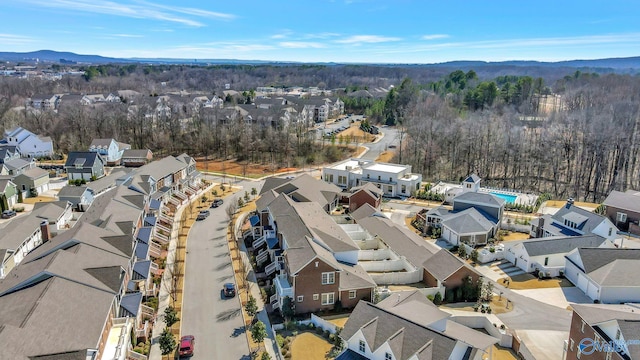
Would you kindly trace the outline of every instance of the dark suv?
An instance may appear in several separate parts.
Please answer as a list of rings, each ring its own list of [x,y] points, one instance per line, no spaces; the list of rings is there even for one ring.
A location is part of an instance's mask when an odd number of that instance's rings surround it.
[[[196,219],[198,221],[206,219],[210,214],[211,213],[207,210],[201,210],[198,215]]]
[[[223,204],[223,200],[221,199],[215,199],[212,204],[211,207],[212,208],[216,208],[222,205]]]
[[[8,219],[17,215],[15,210],[4,210],[2,213],[1,217],[4,219]]]
[[[234,297],[236,293],[235,289],[235,285],[232,283],[225,283],[223,287],[224,296],[227,297]]]

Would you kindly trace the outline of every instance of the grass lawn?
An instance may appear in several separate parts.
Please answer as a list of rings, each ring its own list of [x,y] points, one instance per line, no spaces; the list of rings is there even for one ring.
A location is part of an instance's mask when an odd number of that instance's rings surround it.
[[[310,332],[305,332],[296,336],[291,345],[292,360],[326,360],[326,355],[332,347],[330,343],[322,337]]]
[[[23,201],[23,203],[28,204],[34,204],[38,202],[50,202],[57,201],[57,199],[53,197],[43,196],[36,196],[38,197],[25,198]]]
[[[556,278],[546,279],[542,280],[537,278],[530,274],[522,274],[510,278],[510,277],[500,279],[498,283],[504,286],[506,279],[510,279],[510,283],[507,288],[514,290],[537,289],[546,288],[567,287],[571,287],[573,286],[567,279],[563,278]]]
[[[393,151],[385,151],[381,153],[376,159],[377,162],[390,162],[395,154],[395,152]]]
[[[323,319],[328,321],[335,325],[340,327],[344,327],[345,324],[348,319],[349,314],[345,314],[343,315],[339,315],[327,316],[323,317]]]
[[[503,237],[503,241],[504,241],[525,240],[530,238],[530,236],[528,233],[524,233],[508,231],[508,234]]]

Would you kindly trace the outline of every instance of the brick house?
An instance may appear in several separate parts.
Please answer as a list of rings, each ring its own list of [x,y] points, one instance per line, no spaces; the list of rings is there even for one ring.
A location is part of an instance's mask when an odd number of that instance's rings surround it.
[[[627,190],[625,193],[613,190],[608,196],[603,203],[606,209],[606,215],[611,222],[621,231],[628,232],[635,235],[640,235],[640,228],[639,224],[640,220],[640,192],[632,190]]]
[[[572,304],[573,312],[568,340],[565,340],[564,359],[570,360],[574,359],[605,360],[629,360],[640,359],[640,345],[637,341],[640,333],[640,304],[609,305],[595,304]],[[615,346],[615,344],[626,344],[626,346]]]

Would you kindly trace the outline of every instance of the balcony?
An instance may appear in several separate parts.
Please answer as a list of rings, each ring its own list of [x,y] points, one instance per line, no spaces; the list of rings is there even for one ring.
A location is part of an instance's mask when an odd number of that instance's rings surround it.
[[[277,271],[282,270],[282,263],[278,262],[279,261],[274,261],[266,267],[265,268],[265,274],[268,276],[276,272]]]
[[[256,249],[263,245],[264,244],[266,244],[266,238],[267,237],[263,236],[253,242],[252,245],[253,248]]]
[[[280,303],[277,295],[275,294],[270,297],[270,304],[273,310],[281,308],[280,307]]]
[[[159,221],[160,221],[167,224],[173,224],[174,220],[174,218],[169,216],[169,215],[162,213],[161,213],[159,217]]]
[[[259,266],[268,261],[269,259],[269,252],[265,250],[261,250],[259,254],[256,257],[256,262],[258,266]]]
[[[181,201],[185,201],[188,200],[188,196],[185,194],[181,192],[176,190],[177,191],[173,191],[172,196],[181,200]]]
[[[128,353],[128,358],[134,360],[148,360],[148,357],[142,354],[140,354],[132,350],[129,350]]]
[[[172,229],[161,223],[157,222],[155,226],[156,230],[161,230],[165,232],[170,234],[172,230]]]
[[[279,298],[287,297],[287,296],[293,299],[294,297],[293,289],[291,284],[290,284],[286,275],[278,275],[274,280],[276,287],[276,294],[277,294]]]
[[[157,243],[155,241],[151,240],[149,243],[149,255],[152,257],[156,258],[160,258],[162,255],[162,251],[161,246]]]
[[[131,344],[129,335],[133,326],[134,318],[124,317],[126,318],[116,318],[112,320],[112,325],[107,338],[102,357],[102,359],[117,360],[123,360],[127,359],[128,352],[127,350]]]
[[[151,319],[155,317],[155,311],[153,308],[143,304],[141,304],[140,307],[141,312],[144,319]]]
[[[151,331],[152,326],[151,325],[149,321],[145,321],[143,326],[140,328],[135,330],[135,334],[137,339],[142,338],[147,339]]]

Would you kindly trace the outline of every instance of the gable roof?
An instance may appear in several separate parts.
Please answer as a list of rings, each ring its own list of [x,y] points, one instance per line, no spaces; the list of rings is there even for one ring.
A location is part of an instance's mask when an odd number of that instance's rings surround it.
[[[573,304],[572,302],[571,306],[574,312],[575,312],[586,322],[591,325],[617,319],[622,321],[622,319],[640,321],[640,304]]]
[[[142,150],[140,149],[125,149],[123,153],[122,158],[147,158],[148,156],[152,156],[151,150],[147,149]]]
[[[613,190],[607,197],[604,201],[603,205],[634,212],[640,212],[640,192],[633,190],[628,190],[624,192]]]
[[[114,139],[111,138],[107,139],[93,139],[89,147],[90,148],[104,148],[106,149],[110,147],[111,143],[113,143],[117,145],[117,141]]]
[[[459,340],[477,349],[485,349],[499,340],[451,321],[447,320],[448,314],[438,309],[432,304],[418,291],[399,293],[398,298],[394,295],[375,305],[364,301],[359,302],[347,321],[341,334],[344,339],[348,340],[360,330],[373,353],[384,343],[388,343],[392,350],[396,359],[402,360],[409,359],[418,354],[425,356],[431,355],[433,359],[448,359]],[[444,331],[437,330],[434,325],[443,321],[447,322]]]
[[[379,198],[383,195],[383,191],[371,182],[365,182],[364,184],[360,186],[353,187],[348,191],[352,194],[351,195],[355,194],[361,190],[365,191],[375,198]]]
[[[24,176],[32,180],[38,179],[43,177],[47,177],[49,176],[49,172],[43,169],[38,167],[34,167],[26,170],[19,175],[17,176]]]
[[[465,265],[459,258],[455,256],[449,251],[445,249],[442,249],[424,261],[422,265],[426,271],[428,271],[433,277],[442,282],[447,279]]]
[[[334,201],[338,194],[339,194],[343,191],[335,185],[317,179],[307,174],[303,174],[273,189],[275,192],[288,194],[292,199],[298,202],[313,202],[317,203],[323,207],[328,204]]]
[[[564,219],[566,219],[574,222],[578,225],[577,229],[585,233],[590,233],[607,218],[605,217],[590,211],[585,210],[569,203],[567,203],[554,214],[551,218],[560,225],[564,226]]]
[[[567,253],[577,248],[584,247],[600,247],[606,238],[593,234],[588,234],[590,235],[578,236],[548,237],[544,238],[525,240],[522,243],[529,256],[538,256],[542,255]]]
[[[474,173],[470,175],[465,178],[464,182],[470,182],[474,183],[479,181],[482,179]]]
[[[585,273],[590,273],[600,268],[617,260],[631,260],[640,261],[640,249],[614,248],[577,248],[583,265]]]
[[[469,191],[461,193],[453,198],[454,208],[456,201],[468,202],[472,202],[475,204],[481,204],[494,207],[500,207],[505,204],[506,200],[496,196],[490,193],[478,192]]]
[[[59,190],[58,195],[59,198],[66,197],[81,197],[84,193],[88,191],[88,189],[86,185],[80,186],[70,185],[66,185]]]
[[[96,161],[98,161],[104,164],[104,161],[100,154],[96,152],[82,151],[74,151],[69,153],[67,159],[65,163],[65,167],[74,167],[77,165],[84,167],[82,168],[92,167]]]
[[[442,225],[447,227],[460,234],[486,232],[490,231],[498,221],[490,221],[484,213],[472,207],[459,212],[451,213],[445,217],[441,223]]]

